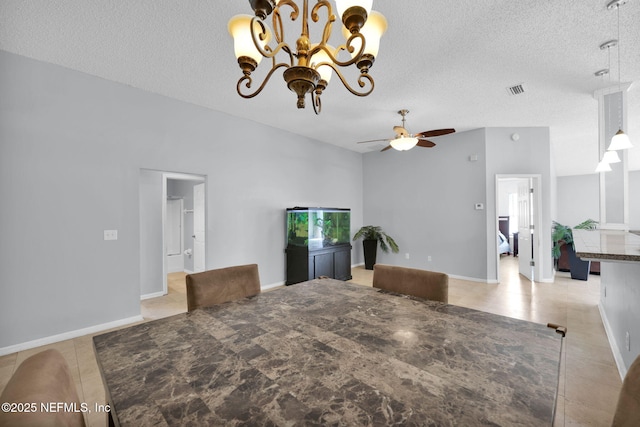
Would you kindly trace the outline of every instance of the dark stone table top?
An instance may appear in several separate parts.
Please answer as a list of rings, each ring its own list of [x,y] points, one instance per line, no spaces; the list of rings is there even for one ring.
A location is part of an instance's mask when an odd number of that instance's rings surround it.
[[[94,347],[116,420],[123,426],[162,425],[248,425],[252,426],[363,425],[453,425],[532,426],[551,425],[556,395],[561,345],[561,337],[546,326],[451,305],[387,293],[377,289],[324,278],[293,285],[245,299],[145,323],[94,337]]]

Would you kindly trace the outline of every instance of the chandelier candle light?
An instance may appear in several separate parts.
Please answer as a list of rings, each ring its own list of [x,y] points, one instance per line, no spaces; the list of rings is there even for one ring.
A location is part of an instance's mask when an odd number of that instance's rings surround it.
[[[373,0],[335,0],[335,10],[342,20],[345,43],[336,48],[328,44],[336,16],[330,0],[317,0],[313,7],[309,10],[309,0],[302,0],[301,33],[295,42],[295,48],[285,41],[281,9],[290,8],[290,21],[297,21],[300,16],[299,0],[248,0],[255,15],[236,15],[229,20],[228,29],[234,40],[234,51],[243,74],[237,84],[237,93],[244,98],[253,98],[261,92],[276,70],[284,67],[283,76],[288,88],[297,95],[297,108],[305,108],[305,98],[309,93],[315,114],[321,111],[320,97],[328,86],[333,70],[347,90],[356,96],[367,96],[374,90],[374,81],[369,72],[377,56],[380,39],[388,27],[384,15],[371,10]],[[272,59],[272,65],[261,85],[251,92],[253,82],[252,73],[258,66],[262,58]],[[314,44],[310,39],[309,21],[319,22],[322,15],[326,19],[320,41]],[[361,91],[355,89],[348,84],[340,69],[354,65],[359,71],[357,83]],[[287,58],[286,62],[276,62],[276,56],[280,53]],[[337,59],[342,51],[348,52],[351,58]],[[264,22],[272,14],[272,24],[270,29]],[[275,46],[269,44],[275,38]]]

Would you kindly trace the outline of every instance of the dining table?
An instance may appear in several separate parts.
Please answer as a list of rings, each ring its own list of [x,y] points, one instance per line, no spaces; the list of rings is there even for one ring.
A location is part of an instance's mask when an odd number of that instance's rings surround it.
[[[286,286],[250,297],[143,323],[95,336],[94,347],[114,425],[127,426],[300,426],[319,425],[342,426],[383,426],[392,425],[421,426],[533,426],[552,425],[557,394],[563,335],[544,325],[435,301],[430,301],[358,284],[323,278]]]

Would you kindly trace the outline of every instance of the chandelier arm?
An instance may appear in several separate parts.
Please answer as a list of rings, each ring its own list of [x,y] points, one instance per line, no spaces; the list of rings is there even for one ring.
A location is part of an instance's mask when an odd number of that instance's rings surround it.
[[[242,97],[247,99],[252,98],[259,94],[264,88],[270,79],[273,74],[278,68],[285,67],[289,68],[291,65],[284,63],[278,63],[280,64],[275,64],[265,77],[265,78],[259,88],[255,91],[251,93],[243,93],[241,87],[244,82],[246,82],[245,87],[250,89],[253,82],[253,80],[250,75],[245,75],[238,80],[237,87],[237,93]]]
[[[332,9],[331,4],[328,0],[318,0],[318,1],[312,10],[311,17],[314,23],[319,21],[319,16],[318,11],[323,7],[325,7],[327,11],[327,21],[324,27],[322,38],[320,44],[325,44],[328,42],[331,35],[333,22],[335,22],[336,17],[335,16]]]
[[[271,49],[268,45],[263,49],[259,41],[266,37],[266,28],[261,20],[257,17],[253,17],[251,23],[250,30],[253,42],[255,47],[262,56],[266,58],[274,58],[280,50],[284,50],[288,53],[291,58],[292,63],[293,62],[293,58],[290,51],[290,48],[287,43],[283,42],[279,42],[275,48]],[[258,23],[261,29],[261,31],[256,35],[254,28],[254,23]]]
[[[365,80],[369,83],[371,87],[367,90],[363,92],[359,92],[350,86],[341,72],[333,63],[325,62],[316,65],[316,69],[321,66],[329,66],[335,71],[343,85],[348,91],[355,95],[364,97],[370,94],[374,90],[375,84],[374,79],[367,73],[361,73],[359,76],[357,81],[360,88],[366,87],[367,83]]]
[[[335,55],[327,49],[324,49],[328,54],[332,61],[337,65],[343,67],[349,66],[353,64],[358,62],[363,56],[366,45],[366,40],[364,36],[360,33],[353,33],[349,38],[346,43],[337,47],[335,51],[336,53],[345,50],[351,54],[355,49],[351,44],[353,40],[357,38],[361,38],[361,45],[360,49],[357,54],[353,56],[350,60],[342,62],[337,59],[337,55]]]
[[[280,44],[284,39],[284,32],[280,10],[281,6],[287,6],[291,7],[292,11],[290,15],[291,22],[297,20],[299,13],[299,8],[297,4],[292,0],[280,0],[275,8],[274,8],[272,20],[276,39]]]
[[[321,99],[319,94],[311,93],[312,102],[313,108],[315,114],[318,115],[320,114],[322,108],[321,103]]]

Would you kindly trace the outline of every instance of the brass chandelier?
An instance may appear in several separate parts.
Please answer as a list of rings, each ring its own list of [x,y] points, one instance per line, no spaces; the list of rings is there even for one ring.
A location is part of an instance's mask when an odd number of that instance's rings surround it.
[[[367,96],[373,91],[375,84],[369,72],[377,56],[381,36],[386,31],[387,23],[383,15],[371,10],[373,0],[335,0],[335,8],[342,21],[342,32],[345,42],[336,48],[328,44],[336,16],[330,0],[317,0],[311,11],[307,0],[303,0],[301,19],[302,28],[300,36],[295,42],[295,49],[286,42],[281,13],[290,8],[290,21],[297,21],[300,16],[299,0],[248,0],[256,16],[246,15],[236,15],[229,20],[228,29],[234,40],[234,50],[243,75],[237,82],[237,93],[244,98],[253,98],[261,92],[276,70],[284,67],[283,76],[288,88],[297,95],[297,108],[305,108],[305,98],[309,93],[315,114],[321,111],[321,95],[326,88],[334,71],[347,90],[356,96]],[[259,87],[252,91],[253,82],[252,73],[263,58],[272,59],[272,65]],[[314,43],[310,40],[309,19],[318,24],[322,16],[325,20],[320,42]],[[339,69],[355,65],[359,71],[357,82],[359,90],[353,88]],[[280,53],[288,59],[284,62],[277,62],[276,57]],[[350,58],[338,59],[342,51],[349,52]],[[272,14],[272,24],[270,29],[264,22]],[[275,38],[275,46],[270,46],[271,38]]]

